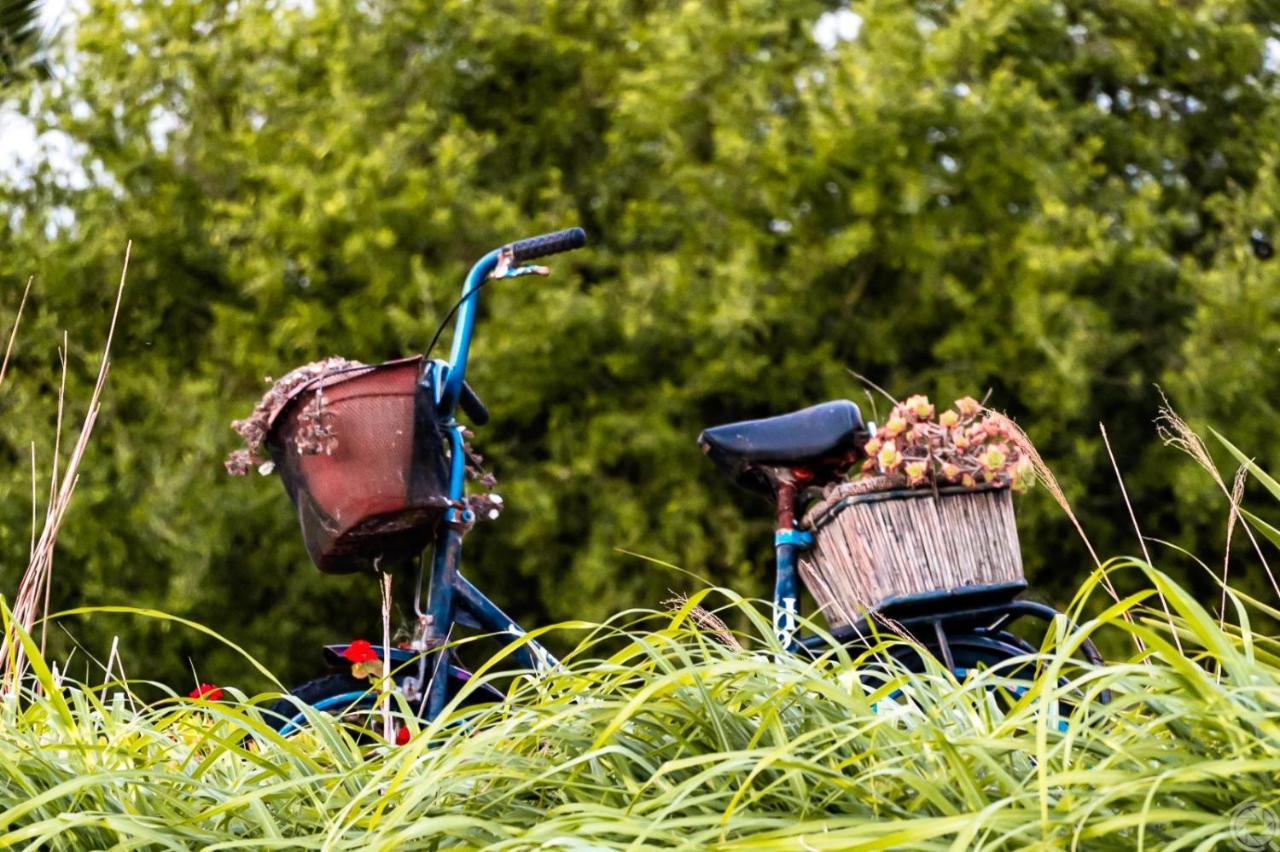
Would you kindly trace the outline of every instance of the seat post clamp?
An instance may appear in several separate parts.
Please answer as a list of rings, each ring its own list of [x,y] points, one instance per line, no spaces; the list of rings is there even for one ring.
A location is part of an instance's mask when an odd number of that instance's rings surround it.
[[[790,545],[803,549],[811,548],[815,542],[813,534],[807,530],[791,529],[780,529],[775,531],[775,546]]]

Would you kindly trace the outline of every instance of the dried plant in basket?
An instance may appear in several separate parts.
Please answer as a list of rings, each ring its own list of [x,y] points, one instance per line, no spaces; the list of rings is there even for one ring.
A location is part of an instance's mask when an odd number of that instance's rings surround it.
[[[913,487],[941,483],[973,488],[982,483],[1006,485],[1019,492],[1035,482],[1033,461],[1021,451],[1019,437],[1007,418],[987,413],[981,404],[969,396],[958,400],[954,408],[935,415],[935,407],[925,395],[916,395],[895,406],[888,420],[864,447],[869,457],[862,467],[863,477],[877,477],[885,480],[876,484],[882,487],[906,486]]]
[[[231,427],[244,441],[246,446],[231,453],[224,464],[228,472],[238,476],[246,475],[256,467],[264,474],[271,472],[273,465],[263,455],[263,450],[273,418],[301,388],[335,374],[366,366],[360,362],[335,356],[296,368],[274,382],[246,419],[232,421]],[[337,446],[331,416],[326,410],[323,390],[314,393],[299,418],[303,427],[299,435],[297,451],[308,454],[331,454]]]
[[[803,524],[815,532],[815,547],[800,558],[801,577],[834,627],[853,624],[869,612],[905,602],[994,589],[1016,591],[1025,585],[1010,492],[1023,490],[1035,481],[1034,467],[1010,421],[967,396],[940,414],[926,396],[916,395],[895,406],[888,420],[865,446],[868,457],[855,479],[828,487],[821,500],[806,511]]]

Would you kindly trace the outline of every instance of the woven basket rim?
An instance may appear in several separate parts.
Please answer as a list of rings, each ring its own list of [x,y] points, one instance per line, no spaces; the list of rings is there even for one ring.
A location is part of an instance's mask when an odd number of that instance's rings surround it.
[[[828,490],[824,497],[805,512],[802,521],[804,527],[817,530],[828,524],[849,505],[880,502],[889,500],[931,498],[938,496],[961,496],[1011,490],[1008,483],[980,483],[972,487],[957,485],[940,486],[935,489],[928,487],[904,487],[899,480],[888,477],[878,477],[874,479],[841,483]],[[874,482],[881,487],[867,487]]]
[[[423,356],[413,355],[375,364],[353,365],[318,375],[291,390],[285,397],[272,407],[267,420],[268,433],[274,431],[285,412],[307,395],[337,385],[366,378],[375,373],[398,368],[421,361]]]

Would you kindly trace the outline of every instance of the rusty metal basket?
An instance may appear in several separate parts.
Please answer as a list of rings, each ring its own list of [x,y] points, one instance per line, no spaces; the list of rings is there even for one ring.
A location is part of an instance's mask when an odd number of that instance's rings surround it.
[[[1007,486],[987,484],[976,487],[903,488],[883,478],[838,484],[804,514],[804,526],[814,532],[815,546],[800,557],[801,577],[834,630],[856,623],[869,612],[927,596],[951,595],[1025,582],[1010,490]]]
[[[385,565],[417,554],[424,548],[447,503],[447,449],[428,410],[415,417],[421,359],[416,357],[330,374],[298,388],[272,417],[267,443],[273,461],[296,508],[307,550],[316,566],[327,573],[347,573],[371,568],[376,559]],[[331,439],[325,449],[318,452],[308,434],[318,419]]]

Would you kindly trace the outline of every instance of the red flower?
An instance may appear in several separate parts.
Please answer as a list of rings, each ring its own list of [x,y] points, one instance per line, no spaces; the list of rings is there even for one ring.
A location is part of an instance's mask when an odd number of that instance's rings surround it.
[[[203,699],[211,701],[219,701],[223,696],[223,690],[219,687],[215,685],[206,683],[200,683],[197,687],[188,693],[188,697],[195,699]]]
[[[402,726],[397,731],[395,740],[397,746],[402,746],[408,743],[411,737],[411,732],[407,726]]]
[[[361,663],[377,661],[379,657],[371,645],[367,640],[357,639],[350,644],[342,654],[344,658],[353,663]]]

